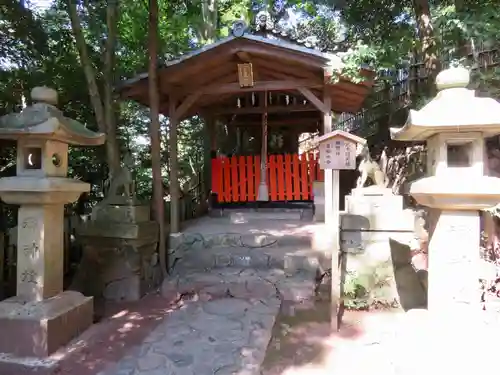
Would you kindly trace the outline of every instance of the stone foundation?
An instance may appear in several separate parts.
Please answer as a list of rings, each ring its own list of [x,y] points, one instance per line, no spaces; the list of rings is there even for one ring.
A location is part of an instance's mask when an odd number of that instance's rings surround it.
[[[50,355],[63,346],[67,344],[88,328],[93,323],[93,297],[86,297],[77,292],[65,291],[51,298],[37,302],[33,301],[27,301],[18,296],[0,302],[0,352],[6,353],[20,357],[35,357],[42,358]]]
[[[83,248],[83,258],[71,288],[93,296],[112,301],[132,301],[139,300],[146,292],[159,285],[161,281],[161,271],[157,252],[158,230],[157,222],[149,221],[149,206],[111,205],[100,209],[97,220],[86,223],[78,232]],[[140,222],[136,220],[147,220]]]
[[[368,188],[366,189],[353,189],[353,195],[346,197],[346,208],[348,212],[341,215],[341,249],[345,254],[346,260],[343,265],[347,284],[358,283],[368,290],[365,299],[389,304],[396,303],[405,309],[426,306],[426,294],[419,276],[411,264],[410,244],[414,237],[415,217],[411,210],[403,210],[402,196],[392,195],[389,189]]]

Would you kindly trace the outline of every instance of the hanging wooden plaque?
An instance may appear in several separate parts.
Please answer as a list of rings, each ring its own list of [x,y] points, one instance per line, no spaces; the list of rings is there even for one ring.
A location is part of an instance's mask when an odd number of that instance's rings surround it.
[[[252,64],[250,63],[241,63],[243,64],[238,64],[238,76],[240,87],[253,87],[254,85],[253,72]]]

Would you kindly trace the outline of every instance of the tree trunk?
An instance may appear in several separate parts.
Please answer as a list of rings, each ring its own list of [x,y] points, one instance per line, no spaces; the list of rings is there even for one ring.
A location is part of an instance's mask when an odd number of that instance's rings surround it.
[[[86,42],[82,30],[81,25],[76,6],[76,2],[72,0],[67,0],[68,12],[71,22],[72,29],[87,83],[91,102],[93,107],[97,124],[100,131],[108,135],[106,142],[106,148],[107,162],[111,171],[119,164],[118,151],[116,139],[116,128],[114,123],[108,127],[107,119],[97,84],[94,69],[88,53]],[[113,71],[113,66],[108,64],[113,64],[114,47],[106,51],[106,55],[111,57],[105,61],[104,72]],[[114,35],[109,35],[113,32],[108,31],[108,38],[111,36],[112,47],[116,38],[116,25],[114,25]],[[110,12],[110,6],[116,13],[117,5],[114,1],[110,1],[108,7],[108,16]],[[106,77],[106,80],[112,80],[112,77]],[[110,121],[115,117],[111,114]],[[112,91],[112,82],[110,82],[111,88]],[[114,21],[116,24],[116,15]]]
[[[115,76],[115,54],[117,34],[118,8],[118,0],[109,0],[106,12],[106,19],[108,35],[105,43],[104,60],[104,112],[107,134],[107,142],[109,146],[108,157],[109,169],[113,172],[118,170],[120,166],[120,154],[117,140],[116,125],[117,127],[115,110],[116,110],[113,94],[113,87]]]
[[[157,67],[158,65],[158,4],[157,0],[149,0],[149,26],[148,39],[149,61],[149,70],[148,74],[150,113],[151,158],[152,163],[153,183],[153,206],[156,220],[159,226],[159,254],[161,270],[164,278],[167,276],[167,264],[165,243],[163,185],[161,171],[161,150],[159,112],[159,97]]]
[[[201,4],[202,24],[202,33],[203,42],[208,44],[214,42],[216,38],[218,15],[218,5],[217,0],[202,0]]]
[[[436,92],[435,85],[435,79],[441,68],[441,64],[438,55],[436,38],[432,24],[429,4],[429,0],[413,0],[414,8],[421,47],[421,57],[423,61],[427,77],[426,84],[424,88],[424,93],[430,97],[434,96]]]

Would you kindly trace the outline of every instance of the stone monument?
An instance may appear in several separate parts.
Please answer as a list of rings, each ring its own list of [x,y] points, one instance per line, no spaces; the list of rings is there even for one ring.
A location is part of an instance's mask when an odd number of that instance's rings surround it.
[[[405,245],[410,244],[414,235],[414,215],[412,211],[403,209],[403,197],[392,193],[392,189],[372,185],[372,186],[353,189],[351,195],[345,197],[345,212],[341,216],[341,235],[340,246],[343,253],[347,253],[346,270],[348,274],[361,275],[376,268],[380,274],[389,276],[385,283],[380,286],[380,290],[369,290],[370,295],[380,300],[389,303],[397,303],[405,308],[409,305],[413,307],[420,307],[425,306],[425,293],[422,289],[416,274],[411,268],[409,277],[407,273],[408,269],[402,270],[397,266],[404,254],[400,254],[401,246],[397,247],[396,252],[393,243],[397,243]],[[403,262],[402,266],[410,265],[411,259],[408,252],[408,258]]]
[[[93,317],[93,299],[77,292],[63,291],[63,264],[64,254],[63,235],[64,205],[76,201],[81,193],[90,191],[90,184],[67,178],[68,164],[68,145],[89,146],[102,145],[106,136],[91,131],[77,121],[67,118],[57,107],[57,92],[44,86],[32,89],[31,98],[34,103],[17,114],[10,114],[0,118],[0,138],[17,141],[17,176],[0,179],[0,197],[5,203],[20,205],[18,214],[17,269],[17,291],[16,296],[0,302],[0,352],[22,357],[45,357],[67,343],[91,325]]]
[[[397,245],[397,251],[393,244],[397,243],[405,245],[410,244],[414,235],[415,221],[413,211],[403,209],[403,197],[399,195],[394,195],[391,188],[387,188],[387,179],[382,167],[370,157],[369,150],[365,143],[359,151],[362,158],[358,168],[360,174],[356,186],[352,191],[350,195],[345,197],[345,212],[341,216],[341,249],[343,253],[347,253],[346,270],[349,275],[356,275],[360,276],[375,269],[382,275],[387,276],[387,280],[380,286],[380,290],[368,290],[371,296],[387,303],[398,303],[405,308],[409,305],[415,307],[425,305],[425,293],[422,289],[415,272],[411,269],[409,281],[406,268],[403,271],[396,266],[403,254],[400,254],[402,247]],[[403,266],[410,266],[411,260],[409,250]],[[364,186],[370,179],[374,185]],[[418,286],[418,290],[412,290]]]
[[[161,283],[161,271],[158,259],[157,246],[159,233],[158,224],[150,219],[150,205],[139,202],[135,196],[135,186],[131,171],[132,165],[132,158],[130,154],[126,154],[124,158],[124,165],[110,177],[109,188],[104,199],[93,209],[91,220],[82,225],[77,231],[77,235],[83,248],[83,258],[73,284],[72,288],[82,291],[95,297],[113,301],[132,301],[140,299],[147,291]]]
[[[427,169],[429,176],[414,182],[411,186],[410,193],[419,204],[442,211],[429,244],[428,309],[434,313],[456,316],[459,312],[467,310],[479,311],[480,307],[479,268],[480,210],[495,206],[500,200],[500,178],[484,176],[485,152],[485,138],[500,134],[500,104],[493,99],[476,97],[474,91],[466,88],[469,83],[469,72],[462,68],[453,68],[441,72],[435,81],[439,92],[434,99],[419,111],[412,110],[405,126],[400,129],[391,129],[392,139],[404,141],[426,141],[428,148]]]

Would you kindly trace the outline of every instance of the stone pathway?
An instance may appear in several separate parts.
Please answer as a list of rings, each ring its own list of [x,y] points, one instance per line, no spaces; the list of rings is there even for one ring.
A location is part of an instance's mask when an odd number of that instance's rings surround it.
[[[294,305],[306,300],[312,293],[313,283],[299,277],[287,278],[283,271],[278,270],[260,271],[248,269],[237,269],[227,268],[216,271],[204,272],[192,272],[173,278],[163,284],[162,293],[169,298],[173,292],[183,299],[181,308],[168,315],[149,335],[140,346],[136,347],[117,363],[100,372],[99,375],[228,375],[232,374],[247,375],[256,375],[260,373],[260,366],[264,359],[275,321],[283,301]]]

